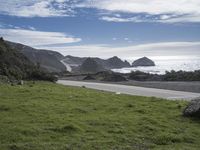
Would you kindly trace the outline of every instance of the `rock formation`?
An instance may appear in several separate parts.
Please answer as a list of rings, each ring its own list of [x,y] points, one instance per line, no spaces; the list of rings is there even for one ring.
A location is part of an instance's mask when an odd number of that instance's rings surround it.
[[[199,117],[200,119],[200,98],[197,99],[193,100],[189,103],[189,104],[185,109],[183,112],[184,117],[185,116],[192,117]]]
[[[132,64],[133,67],[146,66],[155,66],[155,63],[150,59],[146,57],[142,57],[142,58],[135,60]]]
[[[85,73],[94,73],[105,70],[105,69],[92,58],[87,58],[80,67],[80,72]]]

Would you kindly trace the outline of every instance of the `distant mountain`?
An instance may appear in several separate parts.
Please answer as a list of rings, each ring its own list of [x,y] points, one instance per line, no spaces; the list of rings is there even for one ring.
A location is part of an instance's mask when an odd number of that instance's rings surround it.
[[[8,45],[10,45],[11,48],[16,49],[17,49],[23,53],[33,64],[38,65],[42,68],[49,72],[62,72],[67,70],[71,72],[71,71],[75,72],[79,72],[80,71],[80,67],[83,63],[85,61],[90,57],[77,57],[68,55],[65,57],[61,54],[57,52],[48,50],[42,50],[33,48],[29,46],[24,45],[19,43],[9,42],[11,41],[6,41]],[[123,61],[119,58],[116,56],[113,57],[108,59],[103,59],[96,57],[92,58],[96,63],[104,69],[106,70],[117,69],[125,67],[129,67],[131,66],[127,61]]]
[[[142,57],[142,58],[135,60],[132,64],[133,67],[144,66],[155,66],[155,63],[150,59],[146,57]]]
[[[66,56],[62,59],[63,61],[71,66],[79,66],[89,57],[77,57],[69,55]]]
[[[66,71],[66,67],[65,66],[60,60],[64,58],[64,56],[57,52],[53,51],[45,50],[41,50],[35,49],[33,48],[22,44],[10,42],[8,40],[7,42],[12,48],[20,50],[31,62],[35,64],[39,64],[41,68],[42,68],[50,72],[59,72]]]
[[[121,68],[125,67],[129,67],[131,66],[127,61],[123,61],[119,58],[115,56],[114,57],[107,59],[103,59],[96,57],[92,58],[93,60],[105,69],[107,70]],[[69,65],[73,67],[77,67],[81,65],[87,58],[88,60],[88,57],[76,57],[68,55],[68,56],[65,57],[62,61],[63,61]]]
[[[87,58],[82,64],[80,67],[80,72],[89,73],[94,73],[105,70],[100,64],[96,62],[94,58]]]

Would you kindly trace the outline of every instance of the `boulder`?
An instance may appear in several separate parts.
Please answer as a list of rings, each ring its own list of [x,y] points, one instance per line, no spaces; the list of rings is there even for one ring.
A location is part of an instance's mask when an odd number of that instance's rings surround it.
[[[20,85],[24,85],[24,81],[22,80],[20,80],[18,84]]]
[[[90,75],[87,75],[87,76],[82,79],[84,80],[95,80],[95,78]]]
[[[183,112],[183,115],[189,117],[199,117],[200,119],[200,98],[196,99],[195,99],[190,102]]]
[[[97,79],[101,81],[116,82],[127,81],[127,80],[122,74],[113,72],[111,71],[101,71],[103,72],[99,72],[95,74],[96,78]]]
[[[127,79],[123,76],[119,74],[111,74],[102,79],[102,81],[116,82],[127,81]]]
[[[144,66],[155,66],[155,63],[150,59],[146,57],[142,57],[142,58],[135,60],[132,64],[133,67]]]

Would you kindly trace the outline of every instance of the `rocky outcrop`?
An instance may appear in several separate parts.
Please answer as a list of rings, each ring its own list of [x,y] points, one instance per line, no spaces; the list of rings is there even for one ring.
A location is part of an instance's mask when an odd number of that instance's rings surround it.
[[[142,58],[135,60],[132,64],[133,67],[146,66],[155,66],[155,63],[150,59],[146,57],[142,57]]]
[[[102,81],[114,82],[118,82],[127,81],[127,79],[123,76],[119,74],[109,74],[109,75],[103,78]]]
[[[91,58],[104,68],[108,70],[113,69],[117,69],[125,67],[129,67],[131,66],[129,62],[127,61],[123,61],[119,58],[116,56],[113,57],[108,59],[103,59],[96,57]],[[63,57],[65,58],[61,61],[63,61],[72,67],[77,67],[81,65],[88,57],[76,57],[68,55],[69,56]],[[75,70],[77,70],[76,68]]]
[[[113,72],[111,71],[101,71],[103,72],[99,72],[94,75],[95,79],[98,80],[102,81],[115,82],[127,81],[127,80],[122,74]]]
[[[126,60],[124,62],[125,67],[131,67],[130,63]]]
[[[85,80],[95,80],[95,78],[93,76],[89,75],[87,75],[87,76],[82,79]]]
[[[94,73],[105,70],[105,69],[92,58],[87,58],[80,67],[80,72],[87,73]]]
[[[123,61],[119,58],[116,56],[113,57],[108,59],[107,59],[106,63],[106,67],[113,69],[117,69],[126,67],[130,67],[130,65],[127,61]]]
[[[183,112],[183,115],[189,117],[199,117],[200,119],[200,98],[193,100],[189,103],[189,104],[185,109]]]

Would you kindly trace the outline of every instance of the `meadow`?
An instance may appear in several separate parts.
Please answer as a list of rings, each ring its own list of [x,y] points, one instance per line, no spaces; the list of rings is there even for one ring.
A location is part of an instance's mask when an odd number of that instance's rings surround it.
[[[137,149],[144,150],[148,149],[177,150],[191,150],[199,149],[200,145],[200,120],[182,117],[182,112],[188,102],[182,101],[172,101],[149,97],[144,97],[124,95],[118,95],[114,93],[93,90],[85,88],[70,87],[48,82],[27,82],[23,85],[12,86],[8,84],[0,84],[0,149],[4,150],[89,150],[133,150]]]

